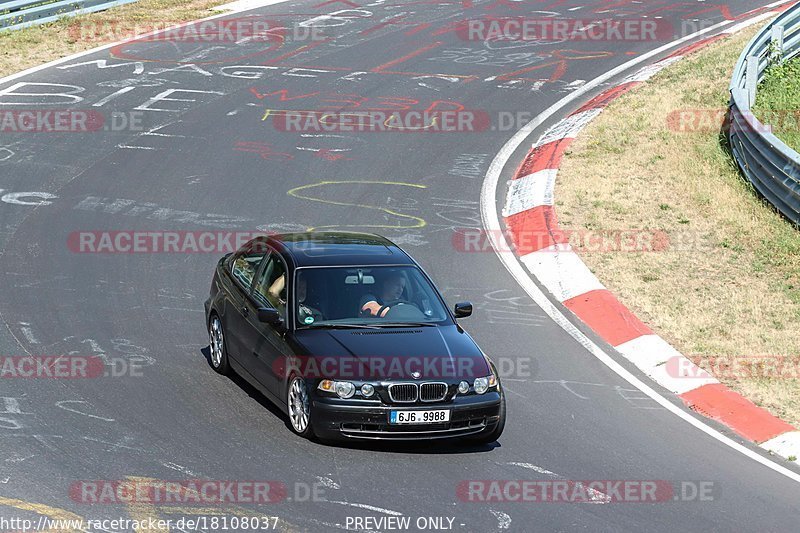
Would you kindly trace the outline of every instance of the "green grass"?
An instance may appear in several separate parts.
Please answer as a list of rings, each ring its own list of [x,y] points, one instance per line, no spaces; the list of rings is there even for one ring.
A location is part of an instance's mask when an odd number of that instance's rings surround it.
[[[612,103],[573,143],[559,173],[556,188],[559,218],[564,228],[589,228],[599,231],[648,227],[666,232],[676,245],[659,253],[581,253],[582,259],[605,285],[632,311],[675,347],[703,367],[708,358],[720,356],[746,357],[767,354],[800,361],[800,232],[757,195],[731,157],[722,119],[730,98],[728,89],[735,62],[758,27],[750,30],[718,42],[661,72],[648,83]],[[777,377],[765,379],[742,376],[720,376],[726,384],[778,416],[800,425],[800,380]],[[667,117],[686,110],[719,111],[719,124],[682,132],[671,126]],[[795,104],[779,103],[781,109],[799,108]],[[799,72],[791,74],[794,82],[800,82]]]
[[[780,63],[775,63],[768,67],[763,80],[758,88],[755,105],[753,109],[755,115],[762,123],[773,126],[773,131],[778,137],[795,150],[800,151],[800,58]]]
[[[54,22],[13,31],[0,32],[0,77],[15,73],[30,67],[121,39],[120,38],[76,39],[82,24],[112,24],[117,33],[125,38],[129,36],[129,31],[147,29],[149,25],[172,24],[203,18],[215,14],[210,8],[225,3],[227,0],[139,0],[139,1],[99,12],[70,17],[65,16]]]

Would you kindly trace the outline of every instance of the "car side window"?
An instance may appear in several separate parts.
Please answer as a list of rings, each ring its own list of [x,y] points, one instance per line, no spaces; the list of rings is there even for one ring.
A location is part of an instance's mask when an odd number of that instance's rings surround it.
[[[286,282],[287,278],[285,265],[278,254],[272,253],[267,260],[263,270],[260,275],[254,291],[254,297],[259,300],[268,305],[275,308],[286,321],[286,311],[287,291]]]
[[[260,264],[266,254],[264,250],[258,250],[256,246],[254,250],[241,252],[234,257],[231,263],[231,273],[242,285],[246,289],[250,288],[253,280]]]

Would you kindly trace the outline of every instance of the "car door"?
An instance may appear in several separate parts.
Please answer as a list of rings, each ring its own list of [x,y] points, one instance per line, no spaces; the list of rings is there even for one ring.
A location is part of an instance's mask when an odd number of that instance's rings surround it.
[[[228,264],[231,281],[226,296],[223,317],[223,324],[226,334],[226,346],[230,356],[242,365],[246,367],[248,349],[243,341],[248,332],[249,326],[245,315],[250,312],[247,304],[256,277],[267,253],[263,248],[257,246],[237,252],[230,260]]]
[[[287,297],[290,279],[287,267],[280,255],[273,251],[265,260],[264,266],[259,272],[253,289],[245,305],[248,310],[244,317],[250,327],[242,339],[246,346],[247,353],[245,356],[251,373],[267,392],[278,401],[285,401],[282,396],[284,376],[281,371],[285,357],[289,352],[289,347],[285,339],[285,335],[287,324]],[[283,325],[273,325],[260,322],[258,316],[258,308],[275,308],[283,319]]]

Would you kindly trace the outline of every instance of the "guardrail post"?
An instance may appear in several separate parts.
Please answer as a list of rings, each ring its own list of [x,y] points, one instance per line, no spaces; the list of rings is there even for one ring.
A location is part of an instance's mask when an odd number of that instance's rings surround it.
[[[774,60],[776,55],[779,62],[782,62],[784,57],[784,25],[776,25],[771,28],[772,57],[769,59]]]
[[[748,56],[746,63],[745,86],[748,97],[748,107],[755,105],[759,71],[759,56]]]

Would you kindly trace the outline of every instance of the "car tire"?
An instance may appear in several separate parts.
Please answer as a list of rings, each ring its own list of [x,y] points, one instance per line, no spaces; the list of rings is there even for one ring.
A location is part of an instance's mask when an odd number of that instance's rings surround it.
[[[293,432],[304,438],[311,439],[315,438],[314,432],[311,421],[311,402],[309,393],[304,378],[294,375],[288,380],[287,391],[287,410],[289,418],[289,425]]]
[[[226,375],[230,374],[230,366],[225,341],[225,336],[222,323],[217,314],[213,313],[209,322],[209,344],[210,354],[209,361],[212,368],[219,374]]]
[[[481,433],[472,438],[471,441],[479,444],[490,444],[498,440],[502,434],[504,429],[506,418],[506,406],[505,395],[501,393],[501,403],[499,420],[494,429],[486,433]]]

